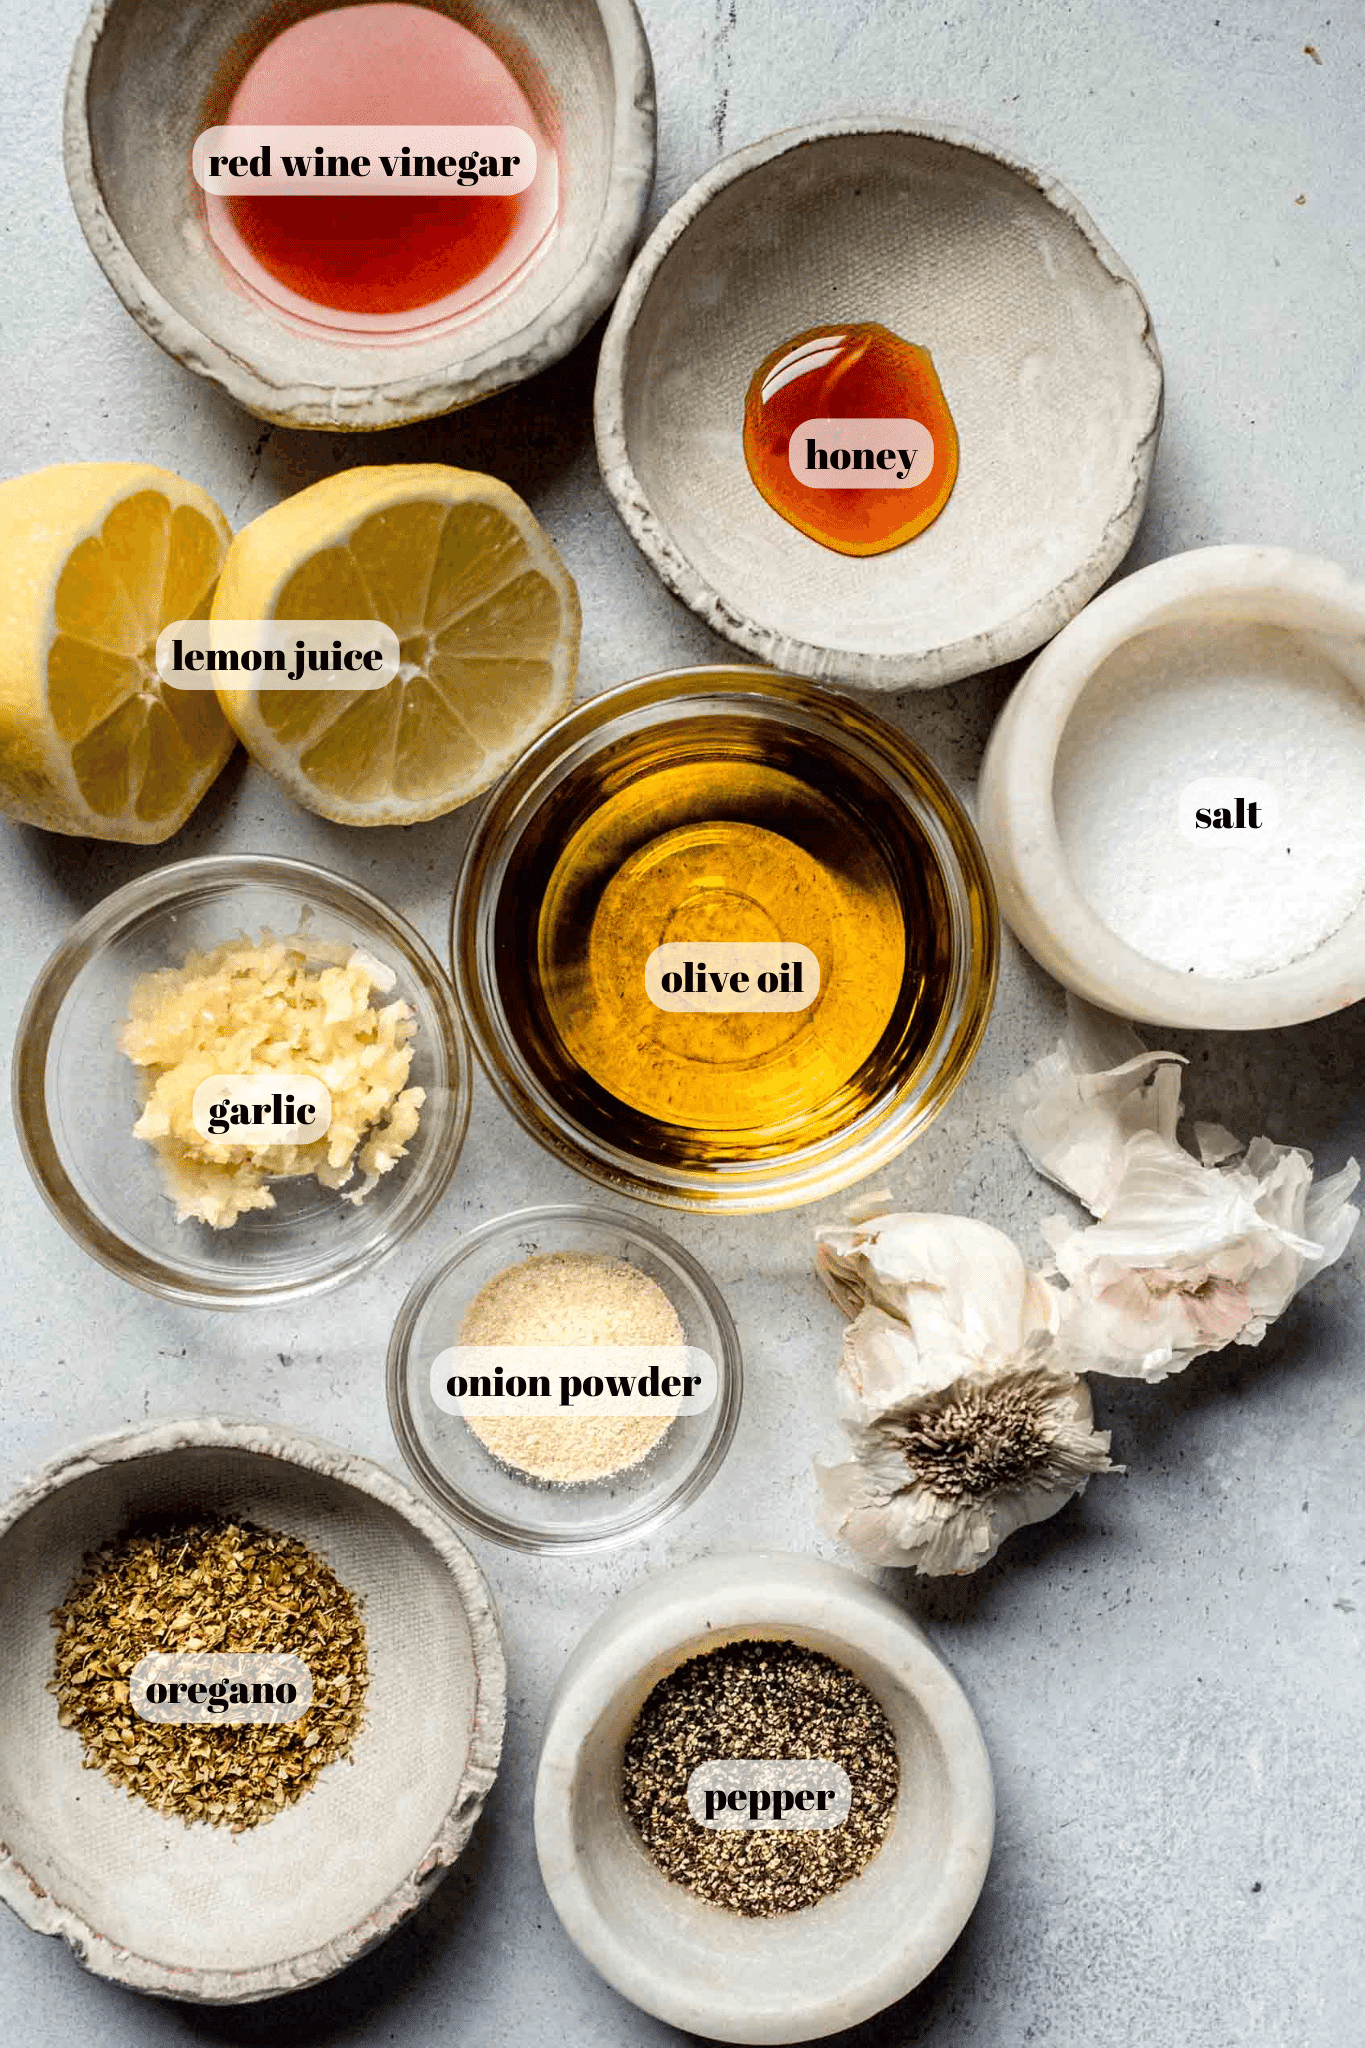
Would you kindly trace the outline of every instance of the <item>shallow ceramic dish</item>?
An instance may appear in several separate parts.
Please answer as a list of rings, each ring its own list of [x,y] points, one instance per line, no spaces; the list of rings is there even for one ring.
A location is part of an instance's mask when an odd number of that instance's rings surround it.
[[[645,1538],[698,1498],[724,1462],[737,1424],[742,1400],[742,1355],[733,1322],[715,1283],[685,1250],[657,1229],[623,1213],[572,1205],[524,1209],[486,1223],[466,1237],[411,1289],[396,1323],[388,1356],[388,1401],[395,1437],[410,1469],[438,1505],[489,1538],[532,1552],[590,1552]],[[461,1417],[438,1411],[430,1394],[432,1361],[455,1342],[474,1296],[496,1275],[528,1258],[565,1253],[628,1263],[651,1278],[669,1298],[683,1327],[683,1343],[706,1353],[716,1367],[717,1397],[705,1411],[676,1418],[655,1448],[639,1463],[591,1483],[560,1486],[532,1481],[492,1456]]]
[[[480,1569],[446,1522],[375,1463],[276,1427],[200,1418],[121,1431],[78,1446],[42,1470],[0,1512],[0,1722],[0,1895],[33,1930],[62,1936],[91,1970],[140,1991],[208,2003],[244,2003],[304,1987],[332,1975],[382,1939],[421,1904],[463,1850],[497,1771],[505,1716],[505,1670],[498,1625]],[[365,1720],[349,1764],[330,1765],[297,1803],[244,1834],[163,1815],[83,1766],[79,1736],[59,1726],[50,1681],[55,1638],[49,1615],[68,1590],[87,1551],[118,1535],[138,1513],[190,1510],[235,1514],[315,1547],[363,1604],[370,1668]]]
[[[478,19],[527,53],[548,85],[557,109],[562,201],[553,243],[504,296],[455,329],[364,346],[297,329],[250,296],[212,247],[189,161],[208,95],[277,31],[319,8],[312,0],[96,0],[74,52],[67,90],[64,151],[69,187],[86,240],[127,310],[169,355],[217,384],[257,416],[297,428],[380,429],[449,412],[531,376],[568,353],[618,290],[643,218],[654,173],[653,68],[633,0],[485,0]],[[458,20],[470,12],[455,0],[429,0]]]
[[[221,1309],[263,1306],[337,1287],[386,1256],[431,1213],[456,1169],[469,1113],[471,1066],[447,979],[418,934],[367,890],[311,864],[262,856],[209,856],[165,866],[116,891],[77,924],[37,977],[19,1025],[13,1069],[13,1114],[27,1166],[49,1208],[86,1251],[120,1276],[154,1294],[186,1304]],[[275,1207],[247,1212],[227,1229],[177,1219],[152,1148],[132,1135],[142,1107],[138,1071],[117,1045],[135,979],[244,934],[294,934],[303,925],[313,938],[361,947],[395,976],[394,997],[407,1001],[417,1020],[407,1085],[425,1089],[419,1125],[404,1155],[358,1205],[307,1175],[272,1182]]]
[[[723,159],[672,206],[633,264],[605,336],[595,397],[599,462],[622,519],[667,586],[716,630],[775,667],[874,688],[938,685],[1033,651],[1093,596],[1131,544],[1145,501],[1161,416],[1162,368],[1147,308],[1134,279],[1070,192],[987,144],[915,122],[839,122],[781,133]],[[961,450],[957,483],[942,515],[910,543],[878,556],[850,559],[797,532],[760,497],[747,472],[740,438],[746,390],[757,365],[789,337],[834,320],[876,321],[931,352],[956,423]]]
[[[777,1553],[716,1556],[657,1575],[616,1601],[589,1631],[569,1659],[549,1711],[536,1785],[535,1841],[546,1890],[568,1934],[609,1983],[638,2006],[690,2034],[737,2043],[789,2043],[819,2038],[864,2020],[906,1994],[935,1967],[962,1931],[984,1883],[993,1840],[994,1806],[990,1764],[976,1719],[959,1685],[902,1608],[869,1582],[817,1558]],[[647,1854],[623,1808],[620,1786],[623,1750],[639,1710],[655,1684],[689,1657],[753,1636],[786,1639],[820,1650],[853,1671],[875,1695],[897,1732],[901,1790],[888,1837],[860,1876],[813,1907],[768,1919],[746,1918],[705,1902],[664,1878]]]
[[[1065,842],[1074,833],[1065,781],[1096,720],[1110,721],[1102,693],[1128,708],[1139,693],[1156,685],[1168,693],[1167,716],[1176,731],[1183,676],[1235,686],[1246,673],[1310,673],[1347,702],[1359,698],[1359,747],[1365,739],[1365,586],[1331,563],[1278,549],[1226,546],[1187,552],[1148,566],[1094,600],[1034,661],[1006,703],[987,746],[979,789],[980,827],[1007,922],[1035,958],[1064,985],[1101,1007],[1137,1021],[1184,1028],[1257,1030],[1298,1023],[1331,1013],[1365,997],[1365,901],[1315,950],[1285,966],[1236,980],[1178,971],[1147,958],[1110,928],[1092,906]],[[1207,765],[1191,757],[1163,790],[1173,834],[1181,781],[1207,773]],[[1283,714],[1276,725],[1273,747],[1292,750],[1296,734]],[[1265,703],[1248,690],[1245,726],[1253,727]]]

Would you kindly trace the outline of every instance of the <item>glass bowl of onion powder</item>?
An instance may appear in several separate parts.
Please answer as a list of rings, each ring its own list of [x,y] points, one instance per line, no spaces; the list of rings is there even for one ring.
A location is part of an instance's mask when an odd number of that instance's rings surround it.
[[[734,1324],[714,1282],[693,1258],[660,1230],[613,1210],[569,1204],[514,1211],[471,1232],[412,1288],[397,1319],[388,1354],[388,1401],[396,1440],[412,1473],[441,1507],[482,1534],[524,1551],[602,1550],[644,1536],[697,1499],[723,1462],[735,1430],[742,1396],[742,1359]]]

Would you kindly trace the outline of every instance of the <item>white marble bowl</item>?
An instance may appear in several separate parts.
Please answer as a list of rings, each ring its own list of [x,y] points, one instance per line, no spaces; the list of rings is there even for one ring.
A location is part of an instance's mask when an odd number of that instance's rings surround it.
[[[1306,660],[1315,674],[1336,673],[1343,698],[1360,697],[1360,746],[1365,737],[1365,584],[1331,563],[1272,547],[1222,546],[1179,554],[1138,571],[1098,597],[1036,658],[1007,701],[986,748],[978,794],[978,819],[1005,918],[1023,945],[1056,980],[1093,1003],[1137,1022],[1198,1029],[1257,1030],[1295,1024],[1335,1012],[1365,997],[1365,901],[1316,949],[1285,965],[1237,980],[1178,970],[1148,958],[1110,928],[1086,897],[1088,878],[1069,857],[1063,827],[1077,796],[1064,787],[1070,763],[1105,710],[1097,691],[1114,690],[1124,699],[1157,684],[1169,695],[1168,717],[1177,721],[1183,677],[1235,688],[1245,672],[1289,673]],[[1174,835],[1179,780],[1206,774],[1208,765],[1192,755],[1158,796]],[[1297,737],[1292,717],[1278,718],[1274,750],[1293,750]],[[1251,730],[1265,701],[1248,694],[1244,723]],[[1114,790],[1113,831],[1121,831],[1122,802]],[[1124,859],[1138,859],[1135,847],[1120,850]]]
[[[295,328],[240,286],[212,246],[189,161],[208,98],[246,50],[314,8],[277,0],[96,0],[75,49],[67,86],[65,144],[67,179],[83,233],[114,290],[143,329],[176,360],[215,383],[255,415],[287,426],[336,430],[381,429],[450,412],[532,376],[566,354],[616,295],[639,233],[653,178],[655,127],[652,61],[633,0],[483,0],[481,18],[528,51],[555,98],[559,129],[561,211],[552,246],[502,296],[455,329],[365,345]],[[459,0],[428,0],[463,21]]]
[[[716,630],[773,667],[877,689],[936,686],[1033,651],[1097,591],[1131,544],[1145,501],[1161,416],[1162,368],[1147,308],[1133,277],[1066,189],[989,145],[915,121],[836,121],[778,134],[725,158],[688,190],[654,230],[631,269],[605,335],[595,401],[601,471],[626,526],[668,587]],[[748,476],[741,441],[746,388],[762,359],[800,331],[837,320],[876,321],[931,352],[959,433],[961,466],[943,514],[908,544],[874,557],[845,557],[797,531],[762,499]]]
[[[604,1978],[637,2006],[687,2033],[725,2042],[778,2044],[813,2040],[857,2024],[906,1994],[936,1966],[963,1929],[984,1883],[993,1839],[993,1787],[989,1760],[971,1706],[920,1630],[885,1592],[847,1571],[808,1555],[720,1554],[651,1577],[612,1604],[573,1651],[550,1706],[536,1786],[535,1826],[540,1872],[566,1932]],[[621,1792],[622,1752],[639,1711],[656,1682],[689,1658],[729,1642],[757,1637],[786,1639],[823,1651],[859,1676],[880,1702],[897,1735],[902,1781],[893,1823],[883,1846],[859,1877],[809,1909],[769,1919],[748,1918],[709,1904],[664,1878],[649,1857],[625,1812]]]
[[[498,1625],[480,1569],[448,1524],[376,1463],[277,1428],[202,1418],[133,1428],[80,1445],[43,1470],[0,1510],[0,1897],[34,1930],[63,1937],[88,1969],[137,1990],[218,2005],[257,2000],[320,1982],[379,1942],[424,1901],[464,1848],[497,1771],[505,1717],[505,1670]],[[121,1533],[136,1514],[216,1509],[286,1533],[316,1548],[362,1605],[371,1668],[365,1720],[350,1762],[330,1765],[298,1803],[240,1836],[159,1813],[83,1765],[78,1734],[60,1727],[50,1693],[55,1638],[49,1612],[65,1597],[86,1552]]]

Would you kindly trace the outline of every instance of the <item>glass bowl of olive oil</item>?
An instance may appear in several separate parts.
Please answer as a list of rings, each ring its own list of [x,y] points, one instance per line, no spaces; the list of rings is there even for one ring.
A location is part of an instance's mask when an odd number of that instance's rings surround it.
[[[923,1129],[962,1081],[983,1037],[998,974],[999,924],[987,862],[969,818],[940,774],[914,744],[854,700],[790,677],[755,669],[718,667],[660,675],[614,688],[573,709],[528,753],[490,799],[468,847],[452,907],[451,946],[455,984],[477,1053],[501,1099],[530,1134],[588,1176],[625,1194],[673,1206],[745,1212],[818,1200],[880,1168]]]

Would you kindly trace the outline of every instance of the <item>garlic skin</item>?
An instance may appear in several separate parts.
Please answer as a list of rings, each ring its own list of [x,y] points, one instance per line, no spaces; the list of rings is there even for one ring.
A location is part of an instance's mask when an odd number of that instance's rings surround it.
[[[1056,1291],[1028,1272],[1016,1248],[1002,1233],[971,1219],[930,1215],[892,1215],[817,1233],[817,1267],[834,1298],[854,1319],[845,1335],[839,1370],[839,1406],[849,1446],[816,1461],[823,1527],[872,1563],[913,1568],[924,1576],[971,1572],[986,1562],[1014,1529],[1047,1518],[1084,1487],[1093,1472],[1111,1470],[1108,1434],[1095,1431],[1089,1390],[1082,1378],[1057,1366],[1054,1354],[1059,1307]]]
[[[1360,1179],[1356,1162],[1315,1184],[1310,1153],[1257,1138],[1246,1148],[1220,1125],[1198,1125],[1199,1161],[1175,1141],[1181,1079],[1172,1054],[1133,1054],[1134,1033],[1071,999],[1065,1039],[1022,1078],[1017,1094],[1019,1137],[1035,1166],[1081,1198],[1101,1220],[1079,1231],[1057,1217],[1047,1227],[1057,1273],[1069,1284],[1062,1298],[1058,1359],[1071,1367],[1156,1382],[1230,1343],[1256,1345],[1300,1288],[1343,1253],[1360,1215],[1348,1199]],[[1117,1066],[1094,1071],[1087,1062],[1121,1052]]]
[[[1180,1106],[1182,1056],[1167,1052],[1149,1053],[1129,1025],[1069,996],[1067,1031],[1052,1053],[1045,1055],[1015,1083],[1016,1134],[1029,1159],[1040,1172],[1075,1195],[1097,1216],[1103,1216],[1111,1205],[1126,1166],[1128,1142],[1149,1133],[1175,1149]]]

